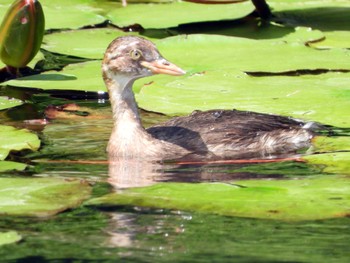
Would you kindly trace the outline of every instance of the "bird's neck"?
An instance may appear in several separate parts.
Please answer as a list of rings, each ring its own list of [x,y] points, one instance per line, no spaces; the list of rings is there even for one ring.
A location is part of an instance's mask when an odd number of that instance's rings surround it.
[[[110,101],[112,109],[114,125],[107,149],[110,157],[116,156],[121,157],[131,157],[142,153],[144,140],[150,140],[150,137],[146,130],[142,127],[141,121],[134,95],[132,88],[134,80],[123,80],[122,78],[117,81],[112,79],[105,80],[109,91]]]
[[[141,122],[140,117],[134,95],[132,91],[132,87],[133,81],[130,81],[123,85],[117,82],[113,82],[112,85],[109,85],[109,93],[110,101],[112,109],[114,122],[115,126],[121,124],[125,121],[132,123],[136,125],[141,126]]]

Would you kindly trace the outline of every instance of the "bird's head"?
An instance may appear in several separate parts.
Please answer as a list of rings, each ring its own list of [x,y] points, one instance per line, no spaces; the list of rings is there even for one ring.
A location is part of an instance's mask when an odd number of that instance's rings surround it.
[[[114,41],[113,40],[106,50],[102,64],[103,77],[106,83],[109,81],[117,81],[122,84],[121,82],[131,82],[139,78],[149,76],[155,74],[181,75],[185,74],[185,71],[163,58],[153,43],[143,38],[134,36],[125,36],[116,38]]]

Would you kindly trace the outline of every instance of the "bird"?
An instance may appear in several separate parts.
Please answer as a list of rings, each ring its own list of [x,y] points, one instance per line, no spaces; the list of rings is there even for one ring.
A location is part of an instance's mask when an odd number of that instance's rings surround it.
[[[138,108],[132,88],[134,81],[138,79],[156,74],[164,74],[178,76],[186,74],[184,70],[164,58],[160,53],[154,43],[142,37],[129,35],[118,37],[109,44],[102,61],[102,76],[108,90],[113,118],[113,127],[107,147],[108,157],[115,159],[119,159],[155,161],[174,160],[190,158],[210,159],[211,160],[249,158],[275,158],[287,154],[296,153],[311,146],[311,142],[315,134],[312,122],[304,122],[290,117],[247,111],[214,109],[206,111],[196,110],[187,116],[179,116],[146,129],[142,125]]]

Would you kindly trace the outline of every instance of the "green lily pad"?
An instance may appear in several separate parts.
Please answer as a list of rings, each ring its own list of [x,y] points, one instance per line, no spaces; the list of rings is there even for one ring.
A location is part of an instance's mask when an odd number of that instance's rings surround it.
[[[20,100],[12,98],[4,97],[5,96],[0,96],[0,110],[2,110],[18,106],[22,104],[24,103]]]
[[[343,50],[335,50],[319,51],[305,47],[305,42],[322,36],[318,31],[312,31],[308,32],[303,28],[281,40],[254,40],[239,38],[211,35],[200,35],[178,36],[156,41],[159,48],[162,54],[169,59],[177,63],[184,68],[192,72],[200,70],[210,70],[237,69],[243,71],[281,72],[301,69],[350,69],[349,65],[344,57],[350,56],[350,52]],[[92,56],[102,57],[102,47],[98,47],[97,53]],[[282,58],[289,63],[281,63],[281,58]],[[57,41],[57,47],[64,41]],[[254,58],[250,57],[254,49]],[[82,46],[80,41],[76,46]],[[10,82],[11,84],[16,85],[16,82]],[[105,32],[100,33],[105,35]]]
[[[76,28],[84,26],[103,22],[106,18],[97,13],[103,11],[97,7],[93,7],[90,0],[73,0],[75,1],[63,0],[58,2],[54,2],[49,0],[41,0],[41,2],[45,16],[45,28],[48,29],[71,28]],[[0,5],[0,17],[3,17],[3,15],[6,11],[8,7],[13,1],[11,0],[1,0]]]
[[[170,114],[191,112],[196,109],[204,110],[215,108],[238,109],[295,116],[307,120],[317,121],[343,127],[349,127],[349,118],[347,118],[349,106],[349,94],[347,86],[349,74],[335,73],[322,74],[317,69],[350,69],[344,62],[344,58],[350,55],[349,51],[341,50],[332,50],[322,51],[314,50],[292,41],[288,43],[270,40],[259,41],[229,37],[217,36],[193,35],[185,38],[181,36],[162,40],[158,42],[159,48],[166,57],[188,70],[190,74],[183,77],[172,79],[167,76],[157,76],[137,81],[137,90],[141,90],[137,96],[140,106],[147,109]],[[266,77],[253,77],[241,72],[266,72]],[[294,77],[288,76],[288,72],[299,71],[309,73]],[[286,72],[284,76],[268,76],[271,72],[279,73]],[[257,50],[252,59],[251,50]],[[280,63],[282,58],[289,63]],[[328,114],[332,108],[333,114]],[[189,46],[196,46],[195,50]]]
[[[119,36],[126,35],[126,33],[121,31],[117,29],[111,29],[105,28],[103,29],[93,29],[77,30],[65,31],[57,33],[50,34],[45,36],[44,39],[43,48],[49,51],[63,54],[67,54],[80,57],[95,59],[102,59],[105,51],[110,42]],[[86,45],[87,41],[90,44]]]
[[[102,79],[101,70],[101,61],[91,61],[82,63],[72,64],[66,67],[61,72],[53,71],[48,71],[39,75],[30,76],[8,81],[7,84],[16,86],[21,87],[30,87],[48,90],[57,90],[61,89],[68,90],[99,91],[106,91],[106,88]]]
[[[334,136],[328,137],[318,136],[313,141],[313,151],[319,154],[308,155],[301,158],[306,161],[307,164],[316,166],[324,173],[341,174],[350,175],[350,136]]]
[[[19,241],[22,239],[22,236],[20,235],[15,231],[11,231],[7,232],[0,232],[0,246],[1,246],[18,242]]]
[[[96,24],[101,23],[107,19],[102,16],[97,14],[89,5],[80,4],[75,1],[60,1],[59,3],[50,1],[46,1],[48,2],[43,4],[43,9],[45,13],[46,23],[46,29],[59,29],[66,28],[73,29],[82,27],[88,25],[92,25]]]
[[[310,46],[316,48],[320,49],[339,48],[343,48],[350,49],[350,32],[346,31],[334,31],[330,32],[326,32],[325,34],[325,38],[321,41],[317,41],[313,43],[310,43]]]
[[[138,81],[139,92],[136,97],[142,108],[171,115],[189,113],[194,110],[223,109],[235,109],[269,113],[291,116],[305,120],[314,121],[341,127],[349,127],[350,121],[348,117],[350,105],[349,101],[348,82],[350,74],[331,73],[313,76],[309,75],[294,77],[283,76],[267,77],[252,77],[241,72],[225,70],[221,71],[209,71],[178,78],[172,78],[160,76]]]
[[[143,188],[137,188],[125,190],[121,192],[111,194],[91,200],[86,204],[102,207],[125,205],[184,210],[198,211],[233,216],[258,218],[290,220],[312,220],[348,216],[350,208],[350,179],[345,177],[328,176],[310,179],[292,180],[260,180],[239,181],[235,184],[212,183],[191,184],[169,183],[163,183]]]
[[[184,0],[187,2],[191,2],[201,4],[226,4],[239,3],[245,1],[249,1],[247,0]]]
[[[44,217],[53,215],[65,210],[76,207],[84,200],[90,196],[91,188],[86,182],[82,182],[78,180],[70,181],[53,178],[0,178],[0,214],[5,215],[28,216]]]
[[[15,170],[19,171],[23,171],[27,166],[26,164],[16,162],[8,161],[0,161],[0,172]]]
[[[299,1],[277,0],[270,0],[269,4],[273,9],[278,21],[282,21],[282,23],[292,26],[307,26],[312,28],[321,30],[324,32],[325,36],[324,40],[311,43],[310,46],[321,49],[334,48],[350,48],[350,37],[349,33],[350,27],[349,2],[345,0],[334,1],[330,0],[314,1]]]
[[[4,160],[7,156],[11,150],[19,151],[24,149],[37,150],[40,146],[40,142],[39,138],[35,134],[28,131],[24,129],[19,130],[15,128],[10,126],[0,125],[0,160]]]
[[[217,108],[249,110],[261,112],[289,115],[307,120],[317,121],[342,127],[349,127],[348,113],[349,105],[349,98],[348,85],[349,73],[333,73],[321,74],[328,70],[350,70],[349,62],[343,58],[350,57],[350,51],[337,49],[320,51],[305,46],[306,29],[301,29],[286,37],[282,40],[254,40],[230,37],[209,35],[200,35],[178,36],[157,41],[158,47],[163,55],[189,72],[186,76],[174,78],[167,76],[156,76],[140,80],[136,83],[135,88],[139,105],[143,108],[168,114],[183,114],[198,110]],[[101,79],[99,61],[70,65],[61,72],[49,72],[39,75],[8,81],[8,85],[48,89],[59,89],[97,91],[106,90]],[[288,77],[288,72],[297,73],[300,71],[301,76]],[[265,77],[252,77],[262,72]],[[273,73],[287,76],[268,76]],[[248,75],[242,72],[250,72],[252,76]],[[256,51],[252,58],[252,50]],[[287,62],[282,64],[281,59]],[[302,37],[298,37],[299,31]]]
[[[180,36],[172,37],[157,41],[157,45],[162,54],[170,60],[175,60],[180,61],[179,65],[191,72],[198,70],[213,70],[234,69],[251,72],[282,72],[300,69],[350,69],[349,63],[343,57],[350,57],[350,51],[344,50],[327,50],[321,51],[310,48],[305,45],[304,37],[301,37],[300,41],[296,41],[297,36],[293,34],[286,36],[286,39],[268,40],[256,40],[223,36],[211,35],[199,35]],[[304,30],[300,31],[305,34]],[[286,62],[282,64],[282,60]]]
[[[322,172],[325,173],[339,174],[350,175],[350,152],[332,152],[334,153],[329,153],[314,155],[309,155],[302,158],[310,164],[316,165],[319,167],[323,167]]]
[[[86,58],[97,59],[102,59],[104,53],[107,47],[112,40],[119,36],[131,34],[131,35],[135,35],[135,33],[126,33],[116,29],[108,29],[105,28],[101,29],[93,29],[75,30],[53,33],[45,36],[44,41],[43,48],[49,51],[63,54],[67,54]],[[324,34],[317,30],[311,30],[308,28],[298,28],[293,32],[282,37],[283,41],[300,43],[313,42],[324,38]],[[153,41],[158,41],[154,39],[147,38]],[[89,45],[86,45],[86,41],[89,41]]]
[[[316,137],[313,141],[313,144],[317,152],[325,152],[346,151],[350,152],[350,137],[348,136],[334,136],[330,137],[318,136],[320,137]]]
[[[211,5],[209,9],[208,5],[203,5],[176,1],[168,4],[145,4],[129,5],[124,8],[117,8],[110,11],[106,16],[119,26],[128,26],[136,23],[140,24],[143,28],[164,28],[173,27],[181,24],[202,21],[213,21],[227,19],[235,19],[243,17],[250,13],[254,10],[254,6],[250,2],[233,5]]]

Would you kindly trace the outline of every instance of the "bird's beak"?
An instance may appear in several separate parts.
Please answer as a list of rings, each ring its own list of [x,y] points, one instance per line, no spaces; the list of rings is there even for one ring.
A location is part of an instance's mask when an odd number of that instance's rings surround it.
[[[150,62],[144,61],[141,62],[141,65],[146,68],[150,70],[153,74],[164,74],[177,76],[184,75],[186,72],[179,67],[172,63],[171,63],[163,58],[161,58]]]

